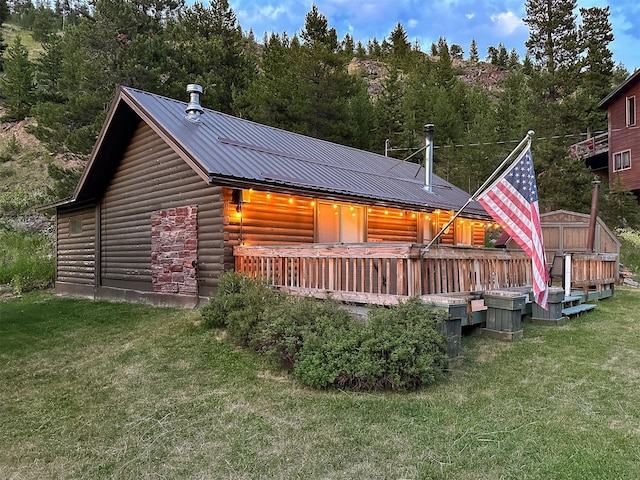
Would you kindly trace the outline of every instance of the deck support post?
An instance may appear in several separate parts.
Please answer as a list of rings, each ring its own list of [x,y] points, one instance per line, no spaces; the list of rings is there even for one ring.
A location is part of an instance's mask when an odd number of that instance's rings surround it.
[[[560,287],[550,287],[548,297],[548,310],[544,309],[534,302],[532,306],[532,323],[536,324],[557,326],[563,324],[567,319],[562,312],[565,295],[564,289]]]
[[[484,299],[485,306],[487,307],[486,320],[486,325],[482,333],[495,338],[510,341],[516,340],[523,337],[523,331],[521,327],[521,320],[522,312],[526,304],[527,294],[517,292],[501,290],[485,292]]]
[[[438,325],[438,330],[444,335],[447,345],[447,354],[449,367],[453,367],[462,361],[462,321],[467,319],[468,302],[466,298],[449,297],[437,295],[425,295],[420,298],[429,305],[433,305],[436,309],[447,311],[448,317],[445,321]]]

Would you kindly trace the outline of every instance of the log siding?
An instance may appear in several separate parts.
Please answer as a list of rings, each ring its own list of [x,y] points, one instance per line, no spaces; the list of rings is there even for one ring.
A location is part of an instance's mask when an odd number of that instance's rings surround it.
[[[56,288],[57,292],[65,292],[67,284],[78,285],[87,295],[94,291],[95,281],[96,214],[94,206],[80,210],[62,213],[57,216]]]
[[[128,147],[116,171],[107,188],[101,204],[101,236],[100,240],[101,282],[102,286],[152,292],[151,259],[151,213],[157,210],[193,205],[198,205],[198,284],[200,296],[207,296],[215,290],[223,267],[222,216],[222,188],[208,185],[156,134],[142,121],[138,126]]]

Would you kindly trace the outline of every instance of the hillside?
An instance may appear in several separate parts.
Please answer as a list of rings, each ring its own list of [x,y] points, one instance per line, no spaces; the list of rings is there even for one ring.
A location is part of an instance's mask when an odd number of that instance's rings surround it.
[[[481,85],[483,89],[490,93],[494,94],[502,89],[502,83],[507,76],[507,72],[492,64],[485,62],[472,62],[457,59],[453,61],[453,66],[458,74],[457,76],[468,86]],[[383,90],[383,83],[388,74],[388,69],[383,61],[353,58],[348,67],[348,73],[359,75],[364,78],[367,83],[367,89],[369,94],[372,98],[376,98]],[[430,61],[437,61],[437,57],[424,57]]]
[[[34,197],[41,197],[45,195],[47,187],[51,186],[51,181],[47,173],[47,164],[52,161],[52,157],[34,136],[26,132],[25,127],[35,123],[33,119],[29,118],[18,122],[0,122],[0,180],[0,196],[3,200],[0,204],[0,208],[7,205],[6,195],[11,193],[15,195],[14,201],[18,201],[17,197],[27,192]],[[0,108],[0,116],[4,115],[4,109]]]
[[[28,126],[35,124],[35,120],[31,118],[16,122],[0,122],[0,225],[5,224],[14,227],[18,226],[40,230],[50,230],[50,219],[38,211],[39,207],[54,200],[51,196],[50,189],[53,185],[53,181],[49,175],[48,168],[52,163],[58,166],[68,168],[78,168],[82,166],[84,159],[77,157],[66,158],[60,155],[52,155],[32,134],[28,133]],[[4,114],[4,109],[0,107],[0,119]]]

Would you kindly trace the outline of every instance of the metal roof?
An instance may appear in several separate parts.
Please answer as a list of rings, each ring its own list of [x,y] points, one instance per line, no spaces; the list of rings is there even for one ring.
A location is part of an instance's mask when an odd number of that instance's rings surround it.
[[[177,148],[184,157],[209,177],[209,181],[230,185],[253,185],[257,188],[280,188],[308,194],[345,197],[371,202],[394,204],[405,208],[458,210],[470,198],[469,194],[434,174],[432,193],[423,189],[425,174],[424,169],[416,164],[282,130],[204,108],[200,123],[195,123],[184,118],[186,103],[128,87],[122,87],[101,134],[87,169],[99,161],[101,143],[109,143],[109,125],[117,115],[119,105],[124,102],[157,132]],[[468,214],[486,217],[486,213],[479,204],[473,203],[464,211]],[[80,184],[87,178],[86,172]]]

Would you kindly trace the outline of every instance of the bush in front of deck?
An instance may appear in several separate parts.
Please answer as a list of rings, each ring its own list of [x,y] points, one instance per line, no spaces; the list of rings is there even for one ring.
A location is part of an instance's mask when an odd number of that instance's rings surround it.
[[[204,325],[211,328],[226,328],[229,336],[237,344],[244,346],[249,346],[251,338],[262,321],[264,316],[264,312],[278,303],[278,294],[264,282],[255,280],[246,275],[229,271],[221,275],[217,293],[211,296],[208,304],[201,309],[201,313]]]
[[[447,364],[446,344],[442,334],[437,329],[437,324],[444,320],[444,313],[428,308],[416,297],[396,306],[375,308],[371,311],[368,322],[351,321],[348,327],[326,329],[321,335],[312,335],[306,338],[299,360],[293,371],[305,384],[321,388],[330,386],[362,390],[380,389],[411,390],[430,385],[441,379]]]
[[[276,292],[266,283],[251,279],[245,275],[229,272],[222,276],[218,291],[202,309],[203,323],[210,327],[226,327],[230,339],[235,343],[267,355],[277,363],[290,371],[306,385],[317,388],[337,387],[358,390],[384,389],[411,390],[432,384],[442,377],[447,364],[445,339],[436,327],[446,319],[446,313],[429,308],[416,297],[397,306],[376,308],[371,311],[367,322],[352,319],[348,313],[331,300],[319,301]]]

